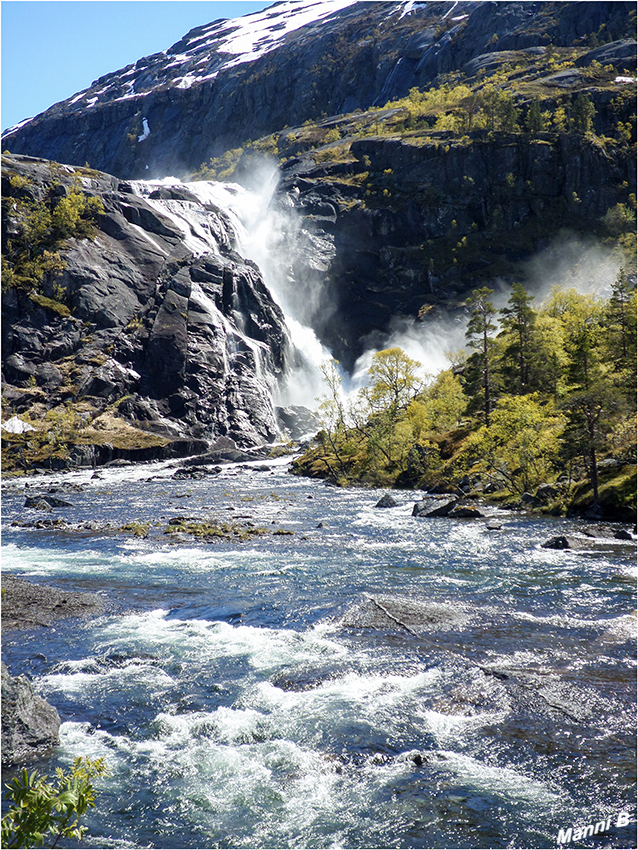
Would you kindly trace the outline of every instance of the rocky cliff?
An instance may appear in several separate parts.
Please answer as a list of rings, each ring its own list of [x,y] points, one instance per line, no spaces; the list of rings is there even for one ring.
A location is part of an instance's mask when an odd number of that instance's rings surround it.
[[[522,278],[526,260],[555,243],[560,233],[608,235],[602,222],[610,209],[626,201],[629,188],[635,186],[635,160],[620,148],[602,147],[583,137],[546,134],[534,139],[522,135],[477,133],[462,142],[445,134],[425,140],[394,137],[349,138],[344,130],[347,153],[338,159],[315,162],[316,153],[300,155],[284,165],[279,191],[291,199],[310,238],[324,245],[323,253],[328,259],[322,273],[325,293],[309,320],[336,357],[349,368],[370,342],[382,342],[398,320],[417,321],[463,313],[464,300],[473,288]],[[302,256],[298,257],[296,275],[304,280],[313,277]]]
[[[299,3],[285,0],[260,13],[229,21],[217,21],[194,29],[172,47],[98,79],[90,87],[4,134],[3,149],[77,165],[90,165],[121,177],[180,175],[195,168],[210,157],[287,126],[378,105],[405,95],[413,87],[427,87],[443,74],[460,71],[471,77],[489,68],[491,54],[532,49],[562,48],[591,44],[591,38],[620,42],[630,40],[613,52],[612,60],[621,65],[635,59],[635,22],[630,21],[635,5],[623,2],[478,2],[471,0],[448,2],[355,2],[351,0],[327,0]],[[604,65],[611,55],[606,47],[599,58]]]
[[[281,310],[273,301],[256,266],[236,253],[235,235],[224,210],[200,201],[183,186],[144,186],[147,198],[138,193],[143,189],[103,173],[57,165],[29,157],[3,157],[3,242],[5,249],[2,340],[5,413],[28,413],[33,421],[48,416],[48,432],[77,431],[71,446],[58,439],[60,461],[70,454],[71,462],[101,461],[95,445],[120,448],[120,456],[145,457],[196,450],[200,441],[226,436],[245,446],[271,441],[279,432],[271,392],[294,355]],[[102,206],[87,236],[68,236],[53,244],[52,232],[60,228],[62,200],[98,199]],[[36,280],[24,277],[44,256],[53,265]],[[203,225],[189,224],[189,216],[200,215]],[[46,222],[41,232],[35,227],[40,218]],[[53,460],[43,445],[42,459]]]

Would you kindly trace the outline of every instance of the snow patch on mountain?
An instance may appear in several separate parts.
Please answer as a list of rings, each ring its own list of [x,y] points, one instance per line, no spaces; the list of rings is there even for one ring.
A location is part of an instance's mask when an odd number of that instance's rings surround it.
[[[90,87],[76,94],[65,102],[80,111],[107,101],[120,101],[142,97],[165,85],[188,90],[194,84],[212,80],[223,70],[256,60],[278,48],[290,34],[306,26],[327,20],[344,9],[355,4],[358,0],[283,0],[265,10],[238,18],[218,21],[193,29],[169,49],[141,59],[134,64],[94,81]],[[27,121],[7,130],[4,136],[9,136]],[[403,7],[405,3],[391,3],[393,7]],[[148,137],[145,129],[140,141]]]

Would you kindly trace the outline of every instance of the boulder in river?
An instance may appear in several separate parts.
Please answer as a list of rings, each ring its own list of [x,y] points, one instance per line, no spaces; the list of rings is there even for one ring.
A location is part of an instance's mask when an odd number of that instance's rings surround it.
[[[542,548],[561,550],[567,549],[576,550],[588,549],[588,544],[585,539],[567,535],[558,535],[549,539],[542,544]]]
[[[57,710],[34,692],[32,685],[26,676],[11,677],[5,664],[1,664],[2,722],[2,765],[9,766],[41,758],[59,743],[60,719]]]
[[[451,518],[482,518],[486,516],[478,507],[470,505],[464,505],[458,504],[452,508],[447,515]]]
[[[68,501],[52,495],[35,495],[35,496],[26,496],[24,507],[43,509],[49,509],[55,507],[73,507],[72,503]]]
[[[397,507],[398,504],[391,494],[386,493],[379,499],[375,506],[377,508],[390,508]]]
[[[426,498],[414,504],[412,516],[419,518],[431,518],[444,517],[448,516],[451,510],[458,504],[458,498]]]

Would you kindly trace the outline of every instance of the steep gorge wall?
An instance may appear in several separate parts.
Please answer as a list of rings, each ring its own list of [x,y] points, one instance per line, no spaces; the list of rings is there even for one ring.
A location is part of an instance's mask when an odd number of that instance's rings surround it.
[[[535,139],[519,135],[498,134],[491,139],[486,132],[464,142],[449,137],[417,145],[398,138],[367,138],[352,141],[350,162],[315,164],[311,157],[300,157],[285,168],[279,191],[291,198],[303,218],[303,227],[316,239],[330,242],[335,247],[324,276],[325,296],[312,319],[324,341],[345,365],[351,366],[373,336],[380,342],[398,316],[416,320],[422,307],[435,308],[433,315],[454,314],[474,287],[521,278],[524,261],[551,244],[561,232],[605,234],[600,222],[610,208],[626,200],[628,187],[636,185],[635,159],[581,136],[548,134]],[[300,260],[296,274],[300,279],[312,274]]]

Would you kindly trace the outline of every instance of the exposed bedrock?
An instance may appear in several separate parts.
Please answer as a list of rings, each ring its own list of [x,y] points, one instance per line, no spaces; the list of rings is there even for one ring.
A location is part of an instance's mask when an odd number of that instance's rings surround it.
[[[603,51],[585,59],[616,63],[620,69],[635,62],[635,41],[625,44],[632,4],[621,2],[458,2],[439,2],[414,4],[407,14],[405,2],[358,2],[320,20],[311,21],[277,42],[277,30],[287,27],[275,6],[269,11],[271,19],[264,32],[264,41],[272,40],[274,48],[253,59],[228,52],[220,30],[213,24],[196,28],[172,47],[97,79],[91,86],[5,134],[2,148],[79,165],[86,163],[124,178],[181,175],[230,148],[309,119],[369,108],[406,95],[412,86],[427,87],[441,74],[461,70],[470,75],[489,67],[490,56],[498,52],[571,46],[603,26],[607,35],[621,44],[613,51]]]
[[[279,431],[271,393],[293,353],[282,312],[272,299],[255,264],[242,258],[234,248],[234,234],[227,228],[225,212],[206,206],[209,229],[218,229],[218,238],[209,233],[210,251],[190,252],[188,228],[133,192],[131,185],[108,175],[10,155],[3,160],[3,241],[15,235],[19,213],[15,201],[32,204],[55,193],[68,196],[79,179],[83,194],[101,199],[105,213],[98,216],[95,238],[67,239],[61,251],[65,269],[59,274],[46,274],[37,292],[16,286],[3,292],[2,356],[4,398],[16,414],[42,404],[42,411],[70,402],[77,412],[112,414],[132,426],[172,440],[212,439],[223,434],[244,447],[272,440]],[[175,187],[176,203],[202,211],[198,201],[179,199],[180,187]]]
[[[35,693],[31,684],[25,676],[11,677],[6,666],[3,662],[1,666],[2,681],[2,766],[10,766],[44,757],[58,742],[60,719],[56,709]]]

